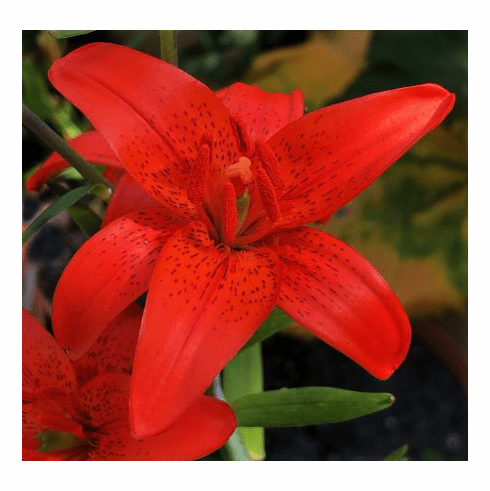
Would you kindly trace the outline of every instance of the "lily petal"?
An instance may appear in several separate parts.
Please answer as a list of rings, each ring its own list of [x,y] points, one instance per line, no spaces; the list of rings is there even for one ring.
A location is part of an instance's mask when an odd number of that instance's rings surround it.
[[[32,402],[26,403],[22,405],[22,447],[35,450],[40,446],[40,442],[36,437],[43,431],[50,430],[59,431],[72,434],[84,439],[84,434],[82,426],[79,423],[75,422],[76,410],[73,406],[71,396],[63,395],[58,393],[46,394]]]
[[[113,318],[146,291],[158,256],[163,245],[170,235],[184,224],[160,209],[134,212],[112,222],[87,241],[77,252],[64,271],[59,281],[54,295],[52,311],[54,334],[60,345],[69,352],[70,357],[75,360],[81,357],[94,343]]]
[[[377,378],[386,380],[405,358],[408,351],[411,335],[410,324],[403,307],[387,283],[368,261],[346,244],[327,234],[311,228],[304,227],[278,233],[278,254],[283,264],[283,279],[277,305],[295,320],[318,337],[352,359]]]
[[[238,82],[216,92],[217,96],[233,116],[238,116],[244,124],[249,135],[253,140],[260,139],[268,139],[284,126],[302,117],[304,110],[304,103],[301,91],[297,89],[289,95],[269,93],[257,87]]]
[[[83,413],[88,415],[91,427],[99,428],[109,423],[118,422],[123,422],[127,427],[128,423],[128,413],[129,385],[130,375],[119,373],[106,373],[97,376],[88,381],[80,390],[77,394],[78,404]]]
[[[48,389],[53,389],[65,393],[72,393],[78,388],[75,372],[70,360],[55,340],[41,325],[34,316],[24,309],[22,309],[22,393],[23,401],[34,400],[39,393]]]
[[[270,250],[258,248],[250,251],[232,252],[226,249],[218,249],[209,237],[205,225],[195,222],[173,236],[166,244],[157,263],[151,282],[134,362],[130,403],[130,421],[135,437],[147,437],[168,429],[177,419],[209,386],[217,374],[245,343],[275,305],[280,277],[280,268],[276,255]]]
[[[59,461],[63,459],[55,457],[48,453],[40,453],[35,450],[27,448],[22,448],[22,461]]]
[[[287,126],[274,135],[268,142],[278,158],[284,186],[279,197],[282,219],[279,226],[302,225],[325,219],[352,199],[368,186],[410,148],[414,143],[440,123],[453,107],[455,96],[433,83],[378,93],[330,106],[313,112]]]
[[[87,353],[81,358],[73,362],[75,369],[79,386],[81,386],[92,378],[100,374],[111,372],[116,372],[130,374],[132,370],[133,361],[143,313],[143,309],[138,304],[133,303],[111,321],[108,326]]]
[[[67,143],[88,162],[97,165],[107,166],[117,170],[123,170],[124,168],[114,153],[99,133],[91,131],[78,136]],[[57,153],[53,153],[32,175],[26,182],[26,189],[31,191],[40,189],[48,180],[71,166]]]
[[[224,445],[236,427],[236,419],[231,409],[226,403],[207,396],[201,396],[177,421],[170,429],[158,435],[139,440],[131,436],[128,425],[112,425],[107,427],[107,436],[103,436],[99,441],[96,450],[90,454],[89,460],[142,460],[146,461],[157,460],[193,460],[206,456]]]
[[[102,228],[111,222],[131,212],[153,208],[153,209],[162,207],[161,203],[153,199],[129,174],[125,174],[119,181],[111,198],[102,222]],[[182,212],[179,216],[187,216],[189,221],[193,219],[194,215],[186,202],[184,202],[182,208]]]
[[[77,49],[54,63],[48,74],[50,80],[57,89],[84,113],[109,144],[125,167],[139,184],[154,198],[170,209],[175,211],[176,199],[178,203],[187,200],[186,185],[198,155],[201,138],[208,134],[213,141],[213,165],[217,171],[238,158],[238,146],[228,112],[211,90],[184,72],[169,64],[138,51],[121,46],[103,43],[93,43]]]

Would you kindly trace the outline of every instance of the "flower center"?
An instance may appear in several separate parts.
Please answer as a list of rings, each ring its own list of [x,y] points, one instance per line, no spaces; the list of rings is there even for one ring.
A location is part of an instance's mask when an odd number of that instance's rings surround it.
[[[240,150],[247,154],[239,157],[237,161],[227,166],[224,171],[218,175],[212,171],[213,145],[211,138],[207,134],[202,137],[193,173],[187,188],[189,200],[194,203],[201,218],[206,224],[211,235],[215,241],[234,247],[241,247],[265,236],[270,230],[272,226],[281,216],[278,198],[278,192],[282,186],[279,167],[276,156],[264,140],[251,142],[242,124],[233,122]]]

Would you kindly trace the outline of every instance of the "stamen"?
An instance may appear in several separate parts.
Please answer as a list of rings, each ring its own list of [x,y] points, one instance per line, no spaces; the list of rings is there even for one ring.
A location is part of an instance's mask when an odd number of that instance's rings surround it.
[[[211,148],[212,146],[211,141],[208,135],[204,135],[201,140],[199,151],[195,165],[194,172],[191,176],[187,192],[190,201],[194,203],[201,201],[204,195],[207,175],[211,161]]]
[[[262,203],[265,212],[270,221],[274,223],[274,222],[278,221],[281,216],[279,205],[275,189],[266,171],[261,166],[257,170],[257,177],[256,181],[258,190]]]
[[[266,172],[275,188],[280,189],[283,184],[280,174],[280,169],[278,161],[276,156],[270,147],[265,141],[261,140],[256,140],[256,149],[259,157],[262,163],[262,166]]]
[[[230,118],[232,126],[235,131],[236,136],[239,144],[240,150],[243,154],[248,155],[252,154],[253,148],[253,144],[249,136],[244,123],[239,116],[235,115]]]
[[[223,187],[223,199],[222,230],[224,241],[230,244],[234,242],[238,221],[238,215],[236,203],[236,196],[234,187],[231,181],[228,179]]]

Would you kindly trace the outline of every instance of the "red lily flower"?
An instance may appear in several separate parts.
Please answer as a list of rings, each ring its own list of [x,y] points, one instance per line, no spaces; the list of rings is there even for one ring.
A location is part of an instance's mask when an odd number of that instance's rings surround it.
[[[161,207],[111,215],[111,221],[78,251],[60,279],[52,305],[56,338],[75,360],[92,345],[106,323],[148,289],[148,296],[135,358],[130,399],[131,425],[135,436],[152,435],[169,427],[207,388],[215,376],[248,339],[276,304],[304,327],[360,364],[376,377],[386,380],[405,358],[410,340],[410,326],[405,311],[389,286],[366,260],[338,239],[304,225],[325,220],[375,180],[414,143],[440,123],[454,105],[454,96],[439,86],[430,84],[382,92],[325,108],[304,116],[301,95],[268,94],[257,88],[238,83],[216,95],[198,81],[169,64],[124,47],[99,43],[82,47],[57,61],[48,73],[52,83],[89,118],[137,184]],[[113,199],[115,208],[129,195],[118,189]],[[128,177],[120,187],[137,186]]]
[[[224,402],[203,395],[164,433],[141,440],[131,437],[128,418],[129,384],[133,358],[143,310],[134,304],[114,319],[91,349],[84,357],[73,363],[54,339],[29,312],[23,309],[23,460],[188,460],[203,457],[223,445],[236,427],[236,421],[232,411]]]

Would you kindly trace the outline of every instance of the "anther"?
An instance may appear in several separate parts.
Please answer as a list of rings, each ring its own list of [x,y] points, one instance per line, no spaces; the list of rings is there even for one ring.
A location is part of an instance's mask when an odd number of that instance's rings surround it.
[[[227,179],[223,187],[223,202],[222,225],[223,240],[229,244],[233,243],[235,239],[235,236],[238,223],[238,214],[237,210],[235,189],[231,181]]]
[[[275,188],[278,189],[282,187],[283,183],[280,174],[280,169],[278,161],[276,156],[270,147],[265,141],[261,140],[256,140],[256,148],[258,156],[262,164],[262,166],[266,172]]]
[[[267,216],[272,223],[278,221],[281,216],[279,205],[275,189],[266,171],[261,166],[257,170],[257,180],[256,178],[257,187],[262,203],[265,212]]]
[[[199,151],[195,164],[193,173],[191,176],[187,192],[190,201],[194,203],[201,201],[204,195],[207,175],[211,161],[211,146],[212,146],[210,138],[206,135],[204,135],[201,140]]]
[[[253,150],[253,145],[251,140],[249,136],[244,123],[239,116],[235,115],[230,118],[230,121],[234,130],[239,144],[239,148],[241,152],[246,155],[250,155]]]

